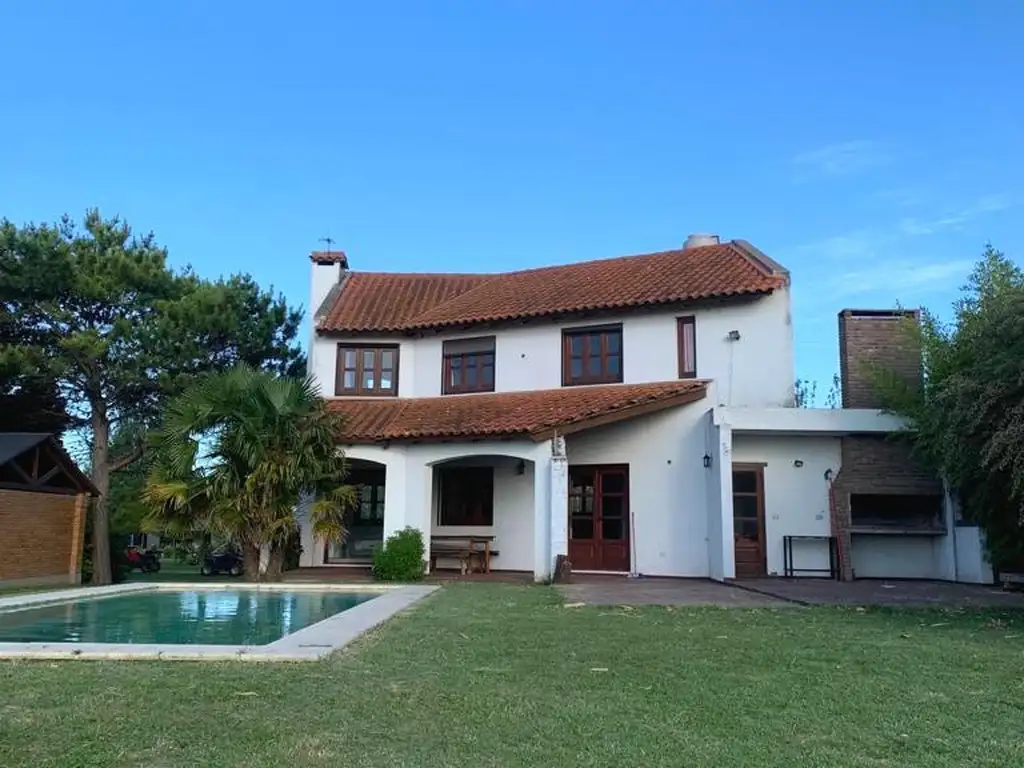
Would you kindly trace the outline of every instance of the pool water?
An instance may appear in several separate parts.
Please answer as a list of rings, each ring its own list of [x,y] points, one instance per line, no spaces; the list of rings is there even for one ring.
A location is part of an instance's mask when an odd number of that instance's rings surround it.
[[[161,644],[263,645],[374,598],[377,594],[296,590],[292,591],[229,589],[201,591],[163,590],[89,599],[0,613],[0,642],[53,642]]]

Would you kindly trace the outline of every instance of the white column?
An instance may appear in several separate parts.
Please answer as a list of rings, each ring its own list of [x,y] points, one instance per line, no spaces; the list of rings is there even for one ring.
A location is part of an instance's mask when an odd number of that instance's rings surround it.
[[[430,551],[430,539],[432,526],[433,494],[433,478],[434,468],[417,455],[408,456],[405,467],[406,493],[404,501],[405,511],[402,527],[411,527],[419,530],[423,536],[425,562],[429,563]]]
[[[550,467],[550,492],[549,496],[550,506],[549,518],[550,524],[550,554],[549,558],[551,573],[555,573],[555,566],[559,555],[568,556],[568,463],[566,455],[564,438],[556,437],[552,442],[552,455]]]
[[[720,580],[735,577],[735,557],[731,459],[732,437],[731,427],[727,423],[710,427],[710,438],[708,448],[711,466],[705,470],[709,473],[708,500],[708,533],[709,575],[711,579]]]
[[[407,504],[407,475],[406,456],[398,455],[396,450],[395,455],[389,456],[386,463],[383,537],[385,541],[390,536],[406,526]]]
[[[552,469],[551,441],[546,441],[537,448],[534,461],[534,498],[533,502],[534,522],[534,576],[536,582],[544,582],[552,577],[551,543],[550,500]]]

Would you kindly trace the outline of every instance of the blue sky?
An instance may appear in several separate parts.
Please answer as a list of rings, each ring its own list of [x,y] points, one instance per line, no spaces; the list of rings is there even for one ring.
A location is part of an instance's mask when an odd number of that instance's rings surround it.
[[[308,252],[331,234],[356,269],[478,271],[518,268],[676,247],[693,231],[748,239],[792,270],[798,374],[826,382],[836,368],[835,315],[842,307],[927,306],[945,310],[987,239],[1014,257],[1022,253],[1024,101],[1020,99],[1024,5],[1014,0],[877,2],[508,0],[247,3],[17,0],[0,5],[0,71],[5,72],[0,140],[0,215],[18,222],[48,220],[95,205],[157,235],[177,264],[191,263],[205,277],[246,270],[299,304],[308,301]]]

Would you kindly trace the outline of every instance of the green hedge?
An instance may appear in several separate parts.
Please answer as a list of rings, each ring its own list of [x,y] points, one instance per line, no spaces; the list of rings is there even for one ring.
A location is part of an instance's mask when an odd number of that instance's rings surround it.
[[[374,552],[373,563],[373,577],[380,581],[397,581],[402,582],[423,580],[424,572],[424,545],[421,531],[410,526],[389,537],[382,547],[378,547]]]

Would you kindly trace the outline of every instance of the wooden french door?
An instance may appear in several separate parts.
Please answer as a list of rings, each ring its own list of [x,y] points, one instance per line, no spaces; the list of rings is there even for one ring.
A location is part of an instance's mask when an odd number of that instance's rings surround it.
[[[754,578],[766,575],[765,555],[764,466],[755,464],[732,464],[732,484],[735,558],[735,578]]]
[[[573,466],[569,468],[569,559],[574,570],[585,570],[627,572],[630,568],[629,478],[627,465],[608,466]]]

